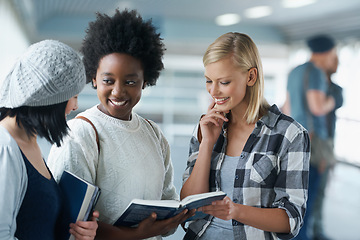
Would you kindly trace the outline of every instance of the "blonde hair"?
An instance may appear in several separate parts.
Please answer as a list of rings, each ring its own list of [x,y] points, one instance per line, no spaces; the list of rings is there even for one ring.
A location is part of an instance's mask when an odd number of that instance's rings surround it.
[[[254,123],[267,112],[269,105],[264,96],[264,81],[262,65],[258,50],[254,42],[248,35],[235,32],[229,32],[216,39],[207,49],[203,57],[203,63],[205,67],[209,64],[230,56],[233,60],[235,65],[246,72],[252,68],[257,68],[257,78],[255,84],[247,87],[246,95],[248,93],[249,104],[245,113],[246,121],[249,123]]]

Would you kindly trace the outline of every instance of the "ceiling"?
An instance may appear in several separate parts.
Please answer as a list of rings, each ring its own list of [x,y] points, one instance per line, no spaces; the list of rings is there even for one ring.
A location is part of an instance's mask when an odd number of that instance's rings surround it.
[[[360,40],[360,0],[319,0],[313,4],[298,8],[283,8],[280,0],[183,0],[179,1],[173,0],[131,0],[127,1],[113,0],[9,0],[20,21],[30,41],[34,42],[47,38],[55,38],[65,42],[76,48],[80,46],[89,22],[95,19],[95,12],[100,12],[112,15],[115,8],[137,9],[144,18],[152,18],[154,23],[159,29],[169,51],[175,53],[197,53],[214,40],[218,36],[229,31],[237,31],[247,33],[258,43],[280,43],[289,44],[303,40],[309,36],[319,33],[327,33],[340,40],[353,39]],[[244,11],[248,8],[262,5],[271,6],[274,12],[269,16],[257,19],[249,19],[244,16]],[[214,21],[215,17],[225,13],[238,13],[243,18],[238,24],[225,27],[217,26]]]

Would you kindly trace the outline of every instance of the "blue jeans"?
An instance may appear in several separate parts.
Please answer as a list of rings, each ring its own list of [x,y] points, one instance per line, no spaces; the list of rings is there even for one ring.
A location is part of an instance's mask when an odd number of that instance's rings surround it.
[[[317,196],[321,175],[318,170],[318,168],[310,165],[309,172],[309,181],[308,192],[307,209],[305,214],[303,227],[301,229],[298,235],[294,238],[292,239],[301,240],[310,240],[309,233],[308,234],[309,229],[312,229],[309,223],[312,215],[314,203]]]

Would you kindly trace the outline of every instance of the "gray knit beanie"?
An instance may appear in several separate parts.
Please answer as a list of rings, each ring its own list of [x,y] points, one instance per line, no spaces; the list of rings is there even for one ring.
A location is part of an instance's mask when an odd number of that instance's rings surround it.
[[[67,101],[76,94],[79,94],[85,85],[86,79],[84,66],[78,53],[67,45],[58,41],[52,40],[44,40],[30,46],[15,64],[14,66],[3,82],[0,88],[0,107],[15,108],[22,106],[44,106],[56,104]]]

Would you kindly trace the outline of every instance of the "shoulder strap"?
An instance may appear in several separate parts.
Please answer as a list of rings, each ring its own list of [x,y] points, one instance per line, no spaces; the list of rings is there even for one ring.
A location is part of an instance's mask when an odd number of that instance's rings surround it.
[[[160,138],[159,134],[155,129],[155,128],[148,119],[145,118],[145,119],[151,127],[152,128],[155,135],[160,142]]]
[[[98,133],[95,126],[94,125],[89,119],[83,116],[78,116],[74,117],[77,119],[81,119],[89,123],[93,128],[95,132],[96,136],[96,142],[98,147],[98,151],[100,152],[100,148],[99,141]]]
[[[308,129],[309,133],[313,132],[314,130],[312,115],[310,111],[309,106],[307,99],[307,91],[309,86],[309,82],[311,67],[310,63],[306,68],[304,75],[303,85],[304,93],[304,106],[306,106],[307,118]]]
[[[156,134],[156,132],[153,126],[149,120],[148,119],[144,119],[147,121],[154,131]]]

